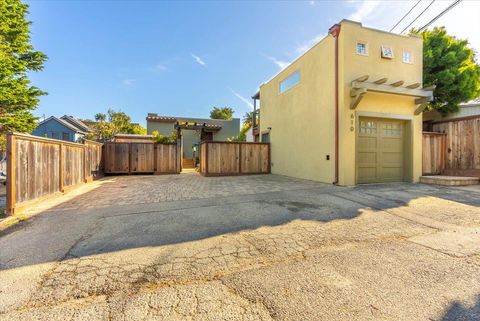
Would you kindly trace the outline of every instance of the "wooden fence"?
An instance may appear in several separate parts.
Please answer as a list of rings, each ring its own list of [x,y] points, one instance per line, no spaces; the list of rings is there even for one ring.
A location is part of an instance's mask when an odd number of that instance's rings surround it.
[[[83,144],[74,143],[23,134],[8,133],[7,140],[7,213],[12,214],[20,208],[25,206],[32,201],[36,201],[57,193],[63,193],[66,189],[81,183],[87,182],[103,174],[102,167],[102,144],[88,141]]]
[[[445,169],[445,165],[446,145],[447,135],[443,133],[427,132],[423,132],[423,159],[422,163],[423,169],[423,175],[435,175],[442,174]]]
[[[203,142],[200,146],[200,171],[203,176],[222,176],[235,175],[258,174],[265,174],[270,173],[270,144],[266,143],[248,143],[226,142]]]
[[[446,149],[445,168],[444,173],[448,175],[455,175],[476,176],[480,177],[480,117],[469,117],[467,118],[441,122],[433,124],[433,131],[438,132],[447,133],[445,148]]]
[[[180,160],[181,162],[179,143],[165,144],[149,142],[144,143],[134,142],[109,142],[104,144],[105,162],[105,174],[136,173],[150,173],[159,174],[180,173],[181,169]]]

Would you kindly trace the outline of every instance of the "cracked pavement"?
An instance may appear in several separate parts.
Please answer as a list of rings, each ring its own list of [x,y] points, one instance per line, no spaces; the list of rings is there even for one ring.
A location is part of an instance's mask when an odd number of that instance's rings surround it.
[[[347,320],[479,320],[480,314],[480,188],[463,189],[412,184],[389,184],[341,187],[272,175],[235,177],[204,178],[194,174],[173,176],[137,176],[109,177],[95,189],[53,207],[27,221],[18,224],[0,233],[0,320]]]

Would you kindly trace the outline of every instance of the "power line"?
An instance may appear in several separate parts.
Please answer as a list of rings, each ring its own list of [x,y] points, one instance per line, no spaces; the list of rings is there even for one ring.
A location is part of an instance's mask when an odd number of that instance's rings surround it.
[[[397,22],[389,31],[390,32],[398,26],[412,11],[421,1],[422,0],[418,0],[414,6]]]
[[[434,22],[442,16],[447,12],[457,5],[457,4],[461,2],[463,0],[457,0],[453,3],[443,11],[435,17],[425,25],[417,31],[421,32],[424,30]]]
[[[422,16],[425,11],[429,9],[428,8],[437,0],[433,0],[417,17],[406,27],[399,33],[403,33],[406,30],[417,20],[418,20],[419,17]]]

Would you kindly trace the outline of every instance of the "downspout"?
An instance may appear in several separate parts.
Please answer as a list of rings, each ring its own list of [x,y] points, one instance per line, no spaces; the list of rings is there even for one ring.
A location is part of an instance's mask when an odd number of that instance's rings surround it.
[[[339,79],[339,66],[338,37],[340,33],[341,25],[339,24],[335,24],[329,29],[329,33],[334,37],[335,41],[335,75],[335,179],[333,184],[337,185],[339,180],[339,89],[338,85]]]

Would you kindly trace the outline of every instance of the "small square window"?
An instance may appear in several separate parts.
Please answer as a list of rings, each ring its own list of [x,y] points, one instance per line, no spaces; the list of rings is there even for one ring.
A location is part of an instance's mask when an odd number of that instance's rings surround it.
[[[388,46],[382,46],[381,49],[381,56],[382,58],[393,59],[394,57],[394,53],[392,48]]]
[[[356,53],[360,55],[364,55],[367,56],[368,54],[368,44],[364,42],[357,41],[356,46]]]
[[[406,51],[405,49],[403,52],[403,62],[406,63],[413,63],[413,57],[411,51]]]

